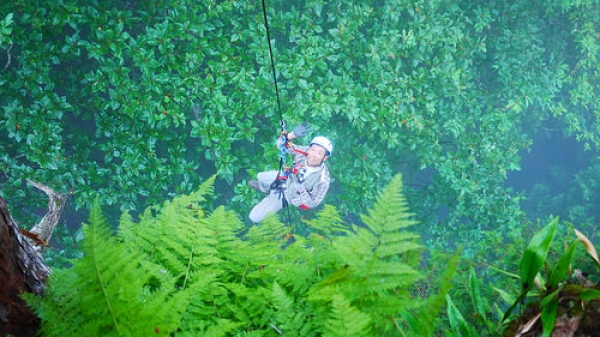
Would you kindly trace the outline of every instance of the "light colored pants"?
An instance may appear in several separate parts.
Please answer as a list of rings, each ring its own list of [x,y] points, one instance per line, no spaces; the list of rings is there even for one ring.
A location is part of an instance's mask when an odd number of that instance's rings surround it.
[[[260,172],[257,176],[260,190],[266,193],[270,193],[263,200],[252,209],[249,215],[250,220],[254,222],[261,222],[268,214],[277,212],[283,208],[282,199],[284,195],[279,189],[271,191],[270,186],[277,177],[278,171],[273,170],[273,171]]]

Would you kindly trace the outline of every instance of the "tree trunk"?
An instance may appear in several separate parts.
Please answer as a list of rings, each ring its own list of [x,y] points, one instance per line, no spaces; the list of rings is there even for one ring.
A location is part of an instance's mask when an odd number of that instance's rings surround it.
[[[58,222],[67,198],[67,194],[58,194],[48,187],[35,182],[28,182],[45,192],[50,198],[48,214],[29,232],[19,228],[11,217],[5,200],[0,197],[0,337],[11,335],[17,337],[35,336],[40,326],[40,320],[29,308],[20,296],[24,292],[42,295],[45,289],[45,283],[50,269],[44,262],[42,255],[43,249],[46,243],[50,238],[53,230]]]

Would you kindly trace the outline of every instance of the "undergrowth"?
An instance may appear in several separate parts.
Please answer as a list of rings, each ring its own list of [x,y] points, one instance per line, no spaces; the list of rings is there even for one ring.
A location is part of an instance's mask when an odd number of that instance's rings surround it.
[[[293,234],[293,228],[284,225],[274,216],[248,229],[235,213],[220,207],[210,213],[201,207],[205,199],[213,194],[214,177],[206,181],[195,194],[180,196],[159,206],[149,207],[136,222],[126,212],[122,215],[117,233],[111,233],[97,203],[93,206],[88,223],[83,226],[83,257],[71,260],[72,268],[54,268],[44,298],[28,296],[27,301],[42,318],[42,336],[373,336],[428,336],[433,334],[434,322],[444,304],[457,259],[449,259],[449,265],[439,282],[438,293],[427,298],[416,296],[411,289],[425,276],[417,270],[423,249],[418,235],[408,229],[414,225],[402,194],[402,182],[399,174],[388,185],[360,224],[345,224],[334,206],[325,206],[316,217],[305,224],[313,229],[306,235]]]

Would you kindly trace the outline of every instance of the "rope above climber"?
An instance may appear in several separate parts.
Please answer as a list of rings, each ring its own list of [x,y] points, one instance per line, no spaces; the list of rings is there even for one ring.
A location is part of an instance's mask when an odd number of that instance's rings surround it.
[[[257,179],[249,182],[249,186],[268,195],[251,210],[249,217],[252,222],[260,222],[270,213],[275,213],[282,209],[290,204],[302,210],[308,210],[316,207],[323,201],[330,185],[330,175],[328,167],[325,163],[332,153],[332,144],[330,140],[322,136],[314,137],[308,146],[294,145],[291,140],[304,137],[311,131],[310,126],[305,121],[289,133],[283,132],[283,136],[278,138],[276,145],[288,155],[294,155],[293,167],[281,166],[279,170],[273,170],[258,173]]]
[[[268,194],[264,199],[251,210],[249,217],[254,222],[260,222],[270,213],[275,213],[291,204],[301,209],[306,210],[316,207],[322,202],[329,188],[330,182],[329,170],[325,162],[331,156],[332,148],[331,141],[322,136],[315,137],[308,146],[294,146],[290,140],[305,137],[311,130],[310,126],[305,122],[295,128],[292,132],[288,133],[285,127],[277,83],[276,73],[265,2],[262,0],[262,5],[270,59],[276,98],[282,132],[276,143],[280,151],[280,161],[279,170],[274,170],[262,172],[257,175],[257,180],[253,180],[248,183],[250,187]],[[291,168],[286,165],[286,156],[292,154],[295,162]],[[289,219],[289,207],[288,209],[288,221]]]

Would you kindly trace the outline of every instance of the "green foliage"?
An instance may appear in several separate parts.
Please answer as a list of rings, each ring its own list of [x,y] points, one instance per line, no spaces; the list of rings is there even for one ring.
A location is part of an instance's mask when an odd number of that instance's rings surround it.
[[[547,282],[548,284],[548,288],[553,289],[557,287],[561,281],[563,281],[569,270],[574,257],[575,249],[577,248],[578,240],[569,245],[565,252],[561,256],[557,263],[549,273]]]
[[[453,328],[453,332],[447,332],[449,336],[475,336],[479,337],[480,336],[473,326],[469,325],[465,319],[457,308],[454,304],[450,296],[447,296],[447,309],[451,327]]]
[[[312,298],[331,302],[333,293],[341,292],[347,300],[358,305],[360,309],[369,314],[377,328],[389,327],[389,322],[396,312],[406,310],[415,304],[409,301],[408,286],[415,283],[422,277],[412,268],[419,260],[418,252],[423,248],[417,241],[418,236],[404,230],[416,222],[410,220],[405,200],[400,193],[401,186],[400,175],[391,182],[367,216],[362,217],[365,227],[353,226],[354,233],[339,239],[338,252],[345,263],[343,266],[313,289]]]
[[[519,274],[503,271],[494,266],[488,265],[473,267],[473,261],[465,261],[469,266],[469,273],[456,273],[455,282],[466,282],[467,289],[462,293],[460,284],[452,290],[452,295],[447,296],[446,321],[437,330],[448,336],[511,336],[529,334],[550,336],[555,326],[564,316],[582,320],[579,329],[572,327],[573,331],[595,330],[595,326],[589,318],[595,316],[595,309],[587,309],[597,307],[598,293],[594,288],[596,284],[591,281],[600,263],[596,250],[589,239],[570,225],[560,227],[556,217],[552,217],[548,224],[535,233],[524,249],[521,260],[511,265],[501,260],[495,265],[505,265],[510,270],[520,268]],[[582,246],[586,248],[586,261],[580,259],[577,248]],[[563,234],[564,242],[556,243],[556,236]],[[509,248],[516,243],[507,242],[504,247]],[[471,303],[465,303],[463,297],[467,298]],[[593,263],[592,267],[587,265],[588,260]],[[482,276],[476,276],[476,268]],[[577,238],[573,240],[573,231]],[[590,272],[590,279],[585,277]],[[589,320],[584,323],[584,316]],[[460,277],[467,274],[468,278]],[[491,271],[498,272],[496,276]],[[519,313],[514,314],[519,307]],[[513,257],[507,256],[508,261]]]
[[[534,280],[544,265],[545,261],[556,231],[558,223],[558,218],[555,218],[533,237],[526,248],[521,260],[520,273],[522,290],[529,291],[534,285]]]
[[[447,315],[449,319],[450,330],[446,331],[448,336],[461,336],[465,337],[470,336],[496,336],[502,329],[499,325],[494,327],[494,318],[490,309],[486,302],[482,296],[482,280],[475,274],[475,269],[471,266],[468,278],[469,286],[469,290],[468,294],[470,298],[473,312],[472,320],[467,320],[463,315],[450,296],[446,296],[447,308]]]
[[[466,242],[481,240],[475,227],[501,223],[507,233],[519,224],[519,198],[503,186],[508,172],[519,169],[520,152],[532,143],[528,130],[540,130],[551,117],[563,122],[560,127],[593,148],[597,145],[598,74],[597,3],[541,1],[539,7],[523,1],[496,2],[468,1],[415,3],[402,0],[353,2],[343,1],[274,1],[267,4],[284,116],[290,127],[304,119],[314,124],[316,132],[334,138],[336,153],[330,162],[336,179],[327,200],[343,214],[363,212],[395,173],[404,172],[409,201],[422,206],[419,221],[444,244],[447,236]],[[75,0],[40,3],[18,0],[1,3],[0,13],[7,13],[2,28],[0,84],[4,93],[1,98],[0,148],[3,192],[10,200],[29,200],[34,193],[22,189],[23,177],[39,180],[62,192],[73,189],[76,208],[99,196],[102,205],[115,205],[123,210],[140,210],[167,197],[189,192],[215,172],[224,185],[246,192],[234,200],[228,191],[219,196],[245,214],[255,198],[245,189],[246,171],[277,167],[276,149],[270,148],[278,122],[260,2],[163,1],[159,3],[107,1],[82,2]],[[437,209],[448,209],[448,216],[438,224]]]
[[[322,335],[328,337],[359,336],[367,336],[372,335],[370,330],[371,318],[368,314],[363,313],[359,310],[351,306],[350,302],[344,298],[343,294],[335,294],[332,299],[332,309],[330,318],[326,325],[327,331]]]
[[[460,251],[457,251],[451,260],[445,260],[444,271],[439,277],[440,283],[434,294],[427,299],[421,308],[412,312],[403,315],[404,321],[410,328],[414,336],[429,336],[435,334],[436,323],[439,322],[438,315],[442,310],[450,290],[453,286],[451,281],[457,270]],[[428,280],[427,283],[436,287],[437,285]],[[424,297],[426,295],[420,294]]]
[[[483,322],[487,327],[487,317],[486,313],[487,313],[486,307],[483,299],[481,295],[481,281],[477,277],[473,268],[471,268],[469,275],[469,288],[471,292],[473,306],[477,314],[477,318]]]
[[[313,219],[305,220],[305,221],[310,228],[310,232],[330,238],[335,235],[346,235],[349,231],[345,225],[338,211],[334,206],[330,205],[324,205],[322,210],[317,212],[317,217]]]
[[[3,47],[4,44],[11,44],[12,42],[11,38],[10,38],[12,31],[13,17],[13,13],[8,13],[5,18],[1,21],[0,22],[0,47]]]
[[[122,215],[118,233],[111,235],[97,201],[92,209],[88,225],[84,225],[83,257],[72,260],[73,267],[67,269],[53,268],[45,298],[28,297],[28,301],[43,320],[42,331],[44,336],[100,335],[105,336],[162,335],[185,336],[239,336],[258,333],[267,337],[282,333],[299,336],[330,336],[431,335],[433,323],[441,306],[440,296],[424,299],[411,295],[410,289],[421,277],[416,268],[422,248],[417,236],[406,229],[414,224],[401,193],[401,176],[395,177],[381,195],[362,225],[345,226],[334,207],[326,207],[313,223],[323,234],[290,235],[290,228],[281,224],[274,216],[247,230],[235,213],[220,207],[209,213],[201,206],[213,192],[214,175],[194,193],[177,197],[158,206],[149,207],[137,222],[126,212]],[[443,295],[447,292],[454,269],[452,265],[442,279]],[[345,232],[340,237],[333,232]]]
[[[339,277],[356,283],[358,268],[373,271],[350,257],[352,250],[323,254],[335,246],[331,238],[345,232],[344,244],[358,245],[340,218],[365,212],[396,173],[404,173],[408,203],[418,206],[416,229],[428,246],[450,251],[462,243],[464,256],[486,266],[498,260],[506,239],[514,243],[507,255],[520,248],[517,236],[526,236],[521,198],[505,186],[508,172],[520,169],[520,154],[529,148],[535,133],[557,123],[559,131],[580,140],[588,149],[597,149],[600,100],[598,30],[600,17],[598,1],[374,1],[269,1],[268,9],[283,112],[289,127],[305,119],[315,125],[315,132],[332,137],[336,151],[330,162],[333,180],[325,203],[333,204],[289,230],[274,218],[246,234],[242,243],[236,241],[243,224],[223,209],[182,208],[164,217],[160,207],[143,208],[173,196],[189,193],[207,177],[217,174],[218,194],[209,195],[245,215],[259,197],[245,184],[259,170],[277,168],[277,150],[271,146],[279,125],[260,3],[213,0],[141,2],[63,0],[46,2],[2,1],[0,13],[7,13],[0,29],[0,182],[3,196],[13,202],[18,219],[27,219],[35,205],[44,205],[43,196],[22,187],[25,177],[42,181],[60,192],[72,191],[75,208],[88,207],[90,199],[132,213],[124,215],[119,233],[156,263],[172,267],[175,285],[187,287],[197,282],[199,266],[229,265],[231,278],[242,270],[244,282],[257,281],[257,271],[272,276],[287,294],[307,290],[309,282],[297,283],[294,278],[310,269],[314,278],[324,277],[326,271],[339,271]],[[577,174],[576,186],[567,195],[578,203],[566,209],[557,195],[541,215],[563,209],[589,223],[595,223],[596,167]],[[235,248],[263,250],[244,260],[219,260],[219,251]],[[185,225],[196,237],[169,234],[164,221],[186,215]],[[373,218],[371,229],[357,228],[367,245],[387,231]],[[286,275],[278,273],[291,250],[302,264]],[[208,302],[225,311],[220,304],[233,290],[218,288]],[[393,241],[376,247],[382,255],[399,246]],[[417,248],[400,258],[413,268]],[[266,312],[250,305],[239,316]],[[259,292],[270,295],[274,282],[265,282]],[[213,224],[222,220],[237,230],[229,231]],[[335,303],[342,304],[355,298],[346,294]],[[195,222],[207,222],[202,229],[188,227]],[[315,249],[310,254],[297,247],[303,244]],[[219,321],[232,330],[237,321]],[[144,236],[145,225],[158,236]],[[373,265],[387,273],[384,261]],[[258,321],[272,333],[264,316]],[[234,288],[242,297],[249,289]],[[370,252],[356,249],[363,258]],[[144,227],[132,221],[139,216]],[[284,245],[287,251],[272,253]]]
[[[100,208],[97,201],[90,214],[89,225],[84,225],[83,258],[73,261],[72,269],[54,269],[48,281],[48,287],[44,299],[29,298],[29,302],[44,320],[42,333],[47,336],[72,336],[79,335],[98,336],[117,336],[152,335],[159,331],[173,331],[178,325],[178,320],[186,302],[185,297],[174,293],[173,278],[163,274],[155,265],[149,264],[134,250],[120,242],[110,233],[106,220],[100,212]]]
[[[83,238],[83,233],[81,228],[73,233],[73,232],[61,224],[60,224],[53,230],[53,237],[59,238],[59,240],[53,239],[50,247],[47,248],[44,252],[44,260],[47,265],[51,267],[61,268],[69,266],[71,259],[78,258],[82,256],[79,246]]]
[[[575,305],[583,307],[588,307],[590,301],[597,299],[596,296],[582,296],[583,292],[589,294],[585,279],[579,279],[574,282],[570,280],[572,276],[571,272],[576,249],[581,241],[590,255],[598,265],[600,265],[596,251],[590,241],[581,233],[575,230],[578,240],[566,246],[564,251],[559,257],[556,263],[553,267],[548,260],[548,254],[557,229],[558,219],[555,217],[531,239],[524,253],[521,261],[520,276],[521,291],[512,304],[505,312],[503,319],[505,321],[510,318],[515,320],[516,324],[522,324],[511,315],[516,307],[523,304],[527,298],[526,304],[528,308],[534,308],[540,315],[539,317],[542,323],[542,336],[550,336],[554,329],[560,305],[562,305],[561,312],[569,311],[573,305],[569,303],[572,297],[578,301]],[[541,271],[545,264],[546,268],[546,281],[543,283]],[[570,317],[578,315],[575,313],[567,313]],[[537,289],[533,288],[535,283]]]
[[[535,234],[529,243],[523,254],[520,265],[520,276],[521,290],[517,299],[505,313],[503,319],[506,320],[512,313],[515,308],[522,302],[532,289],[538,279],[540,271],[546,262],[547,255],[554,237],[559,220],[555,217],[552,221]],[[537,286],[541,289],[541,284]],[[543,289],[538,290],[543,291]]]

